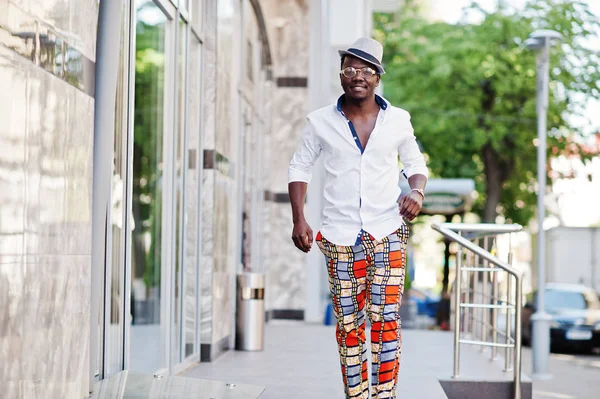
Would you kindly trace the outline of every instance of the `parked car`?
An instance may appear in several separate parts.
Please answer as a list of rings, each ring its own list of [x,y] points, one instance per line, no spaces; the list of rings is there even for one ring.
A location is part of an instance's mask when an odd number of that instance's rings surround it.
[[[551,331],[551,347],[556,348],[580,349],[590,351],[596,347],[600,347],[600,300],[597,292],[582,285],[570,284],[548,283],[545,289],[545,304],[546,312],[552,316]],[[522,339],[524,344],[530,344],[532,337],[532,325],[531,318],[536,310],[537,291],[529,294],[522,314]]]
[[[415,288],[411,288],[409,291],[408,298],[410,302],[416,303],[417,307],[417,313],[420,315],[426,315],[430,317],[435,318],[439,309],[440,299],[439,295],[436,295],[428,291]]]

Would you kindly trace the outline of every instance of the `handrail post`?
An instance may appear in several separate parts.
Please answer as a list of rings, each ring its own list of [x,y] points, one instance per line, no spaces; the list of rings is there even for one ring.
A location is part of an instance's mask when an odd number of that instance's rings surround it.
[[[512,320],[512,313],[510,309],[507,309],[506,320],[506,343],[509,344],[511,340]],[[511,363],[511,348],[508,346],[505,350],[505,372],[509,372],[512,370]],[[508,275],[507,278],[507,288],[506,299],[507,303],[511,303],[510,302],[512,287],[512,276]],[[508,263],[512,265],[512,253],[509,253],[509,258]],[[520,341],[520,336],[515,334],[515,344],[518,338]],[[516,309],[516,301],[512,303],[514,303]],[[514,313],[517,314],[517,312]]]
[[[455,286],[455,294],[454,335],[454,361],[453,378],[459,378],[460,372],[460,351],[461,309],[461,297],[462,289],[461,284],[462,254],[463,256],[462,246],[459,245],[456,257]]]
[[[472,318],[472,309],[468,308],[464,308],[462,316],[463,323],[462,332],[467,336],[473,333],[471,324]],[[470,286],[470,277],[468,273],[466,275],[466,282],[464,282],[465,287],[464,293],[465,303],[470,303],[472,294]]]
[[[473,338],[476,330],[475,327],[475,309],[465,308],[464,313],[463,321],[464,327],[463,331]],[[466,276],[466,283],[465,281],[467,295],[465,297],[465,303],[471,303],[475,301],[475,293],[470,279],[474,278],[472,274],[468,273],[467,272]],[[466,258],[467,260],[471,257],[476,256],[472,253],[466,252]],[[467,261],[467,266],[469,266]]]
[[[481,319],[479,309],[474,308],[470,310],[472,315],[472,334],[476,340],[481,340],[480,330],[478,323]],[[479,298],[479,272],[473,272],[473,283],[472,302],[475,304]],[[472,253],[472,257],[474,266],[479,266],[479,255],[473,254]],[[475,244],[479,246],[479,240],[475,240]]]
[[[514,381],[515,385],[514,390],[515,390],[514,399],[521,399],[522,395],[521,390],[521,370],[522,366],[521,361],[521,355],[522,345],[521,341],[522,325],[521,317],[522,311],[522,289],[523,282],[521,277],[516,277],[515,320],[515,340],[514,363],[515,376]]]
[[[489,311],[486,309],[481,309],[481,341],[488,341],[488,321]],[[487,285],[489,276],[487,271],[482,271],[482,303],[488,303],[488,289]],[[485,236],[483,239],[483,248],[487,251],[489,251],[489,237]],[[482,265],[485,269],[489,266],[489,262],[484,259]],[[486,348],[485,346],[480,347],[482,353]]]
[[[497,330],[498,309],[494,308],[492,310],[492,318],[491,322],[492,328],[492,341],[494,344],[498,343],[498,328]],[[493,280],[492,291],[492,299],[495,305],[501,301],[498,301],[498,273],[494,272],[489,274]],[[497,347],[493,346],[491,350],[491,360],[495,360],[497,356]],[[496,266],[492,264],[490,267],[495,268]]]

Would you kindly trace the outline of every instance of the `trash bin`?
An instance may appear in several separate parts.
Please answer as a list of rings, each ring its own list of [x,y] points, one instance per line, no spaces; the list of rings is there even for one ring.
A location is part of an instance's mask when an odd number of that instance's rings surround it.
[[[265,310],[264,297],[265,275],[260,273],[242,273],[237,276],[236,331],[235,344],[236,350],[253,351],[258,351],[263,350],[264,343]]]

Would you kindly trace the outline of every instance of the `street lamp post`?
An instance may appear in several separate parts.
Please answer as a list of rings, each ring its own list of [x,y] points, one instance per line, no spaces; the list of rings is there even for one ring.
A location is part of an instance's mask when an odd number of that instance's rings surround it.
[[[546,187],[546,157],[547,117],[549,81],[549,52],[551,45],[562,37],[558,32],[550,30],[540,30],[532,33],[525,43],[529,49],[535,50],[537,54],[537,134],[538,141],[537,154],[538,198],[537,205],[538,217],[537,262],[538,276],[536,313],[532,316],[533,326],[532,342],[533,356],[533,379],[547,379],[551,377],[548,371],[548,361],[550,350],[550,329],[551,317],[545,310],[544,300],[546,273],[546,262],[545,233],[543,227],[545,212],[544,198]]]

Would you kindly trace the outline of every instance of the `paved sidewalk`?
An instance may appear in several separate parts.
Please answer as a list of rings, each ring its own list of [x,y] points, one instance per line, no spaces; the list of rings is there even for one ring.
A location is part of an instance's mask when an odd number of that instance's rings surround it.
[[[268,387],[259,399],[340,399],[344,398],[335,337],[335,328],[331,326],[310,325],[299,322],[271,321],[266,328],[265,350],[261,352],[246,352],[230,351],[212,363],[203,363],[187,372],[183,376],[243,384],[254,384]],[[453,334],[448,332],[403,329],[403,349],[397,398],[408,399],[441,399],[446,398],[437,378],[448,378],[452,372]],[[549,367],[554,379],[547,381],[535,381],[533,385],[534,399],[595,399],[600,397],[600,356],[586,356],[552,355]],[[475,380],[490,380],[511,378],[501,370],[504,361],[492,362],[475,347],[463,344],[461,354],[461,374]],[[523,373],[531,373],[531,357],[529,348],[523,348]]]
[[[263,385],[267,387],[260,399],[306,399],[335,399],[344,397],[338,355],[335,340],[335,328],[301,323],[279,322],[272,322],[267,326],[265,352],[244,352],[230,351],[213,363],[203,363],[186,373],[186,377],[220,380],[227,382]],[[442,399],[446,397],[438,381],[439,377],[449,377],[452,369],[452,333],[447,332],[404,329],[403,334],[403,349],[397,397],[413,399]],[[477,376],[503,375],[501,370],[483,359],[477,351],[464,350],[463,355],[464,372]]]

